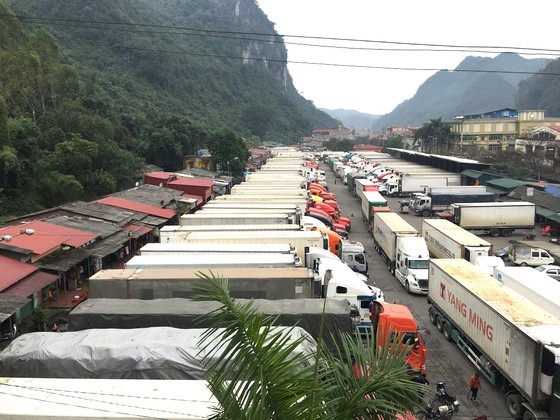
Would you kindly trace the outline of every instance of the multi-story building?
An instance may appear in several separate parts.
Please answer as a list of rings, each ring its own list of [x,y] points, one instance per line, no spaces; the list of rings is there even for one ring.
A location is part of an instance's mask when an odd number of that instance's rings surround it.
[[[526,110],[518,111],[514,109],[506,108],[486,113],[458,116],[453,121],[447,122],[451,130],[451,146],[456,151],[474,148],[495,151],[516,150],[516,139],[530,138],[535,130],[544,127],[560,126],[560,118],[545,118],[545,110]]]

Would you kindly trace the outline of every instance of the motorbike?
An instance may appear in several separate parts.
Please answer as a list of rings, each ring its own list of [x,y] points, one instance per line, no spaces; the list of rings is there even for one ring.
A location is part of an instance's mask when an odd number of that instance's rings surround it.
[[[459,410],[460,402],[452,395],[447,392],[444,382],[439,382],[436,384],[435,399],[426,405],[423,409],[416,413],[416,417],[420,420],[425,419],[447,419],[451,418],[453,414]]]

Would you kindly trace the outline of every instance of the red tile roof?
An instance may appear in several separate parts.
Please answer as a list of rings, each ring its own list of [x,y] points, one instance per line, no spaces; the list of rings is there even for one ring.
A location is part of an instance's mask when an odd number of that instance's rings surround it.
[[[2,228],[0,228],[0,236],[9,235],[14,236],[10,242],[2,241],[3,245],[22,248],[30,250],[35,254],[41,255],[58,248],[63,243],[76,248],[84,245],[96,239],[99,235],[93,233],[57,225],[38,220],[26,223]],[[32,235],[21,234],[22,229],[32,229],[36,232]]]
[[[2,292],[7,288],[18,282],[18,281],[27,276],[38,270],[38,267],[30,264],[23,263],[17,260],[13,259],[0,255],[0,266],[2,270],[0,274],[0,292]]]
[[[57,275],[45,272],[37,271],[29,276],[29,277],[17,282],[7,289],[2,291],[5,295],[24,297],[30,297],[33,293],[40,292],[44,288],[58,279]]]
[[[175,216],[175,210],[171,209],[165,209],[141,203],[139,203],[116,197],[107,197],[94,202],[104,204],[111,206],[143,213],[164,218],[170,219]]]

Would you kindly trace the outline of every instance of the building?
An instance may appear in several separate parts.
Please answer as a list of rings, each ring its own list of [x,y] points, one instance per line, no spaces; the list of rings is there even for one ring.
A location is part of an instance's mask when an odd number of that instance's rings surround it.
[[[491,151],[512,151],[516,149],[516,140],[530,137],[534,131],[546,127],[560,127],[560,118],[545,118],[545,110],[527,110],[519,111],[509,108],[478,114],[456,116],[453,121],[448,122],[451,132],[451,143],[453,151],[462,151],[470,149],[483,149]]]

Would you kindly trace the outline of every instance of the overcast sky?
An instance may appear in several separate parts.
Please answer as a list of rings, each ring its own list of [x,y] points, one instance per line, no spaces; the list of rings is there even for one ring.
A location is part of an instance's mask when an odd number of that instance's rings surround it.
[[[256,0],[279,34],[304,36],[398,42],[403,44],[328,40],[285,37],[289,63],[288,67],[296,88],[306,99],[312,100],[317,107],[332,109],[351,109],[372,114],[384,114],[390,112],[400,103],[414,96],[418,88],[436,70],[418,71],[344,67],[294,63],[307,62],[395,68],[455,69],[466,56],[496,56],[498,51],[513,51],[514,47],[530,48],[534,54],[536,49],[551,49],[549,58],[557,58],[560,54],[559,36],[554,22],[560,11],[560,0],[508,1],[468,0],[463,2],[447,0]],[[426,46],[413,46],[412,43],[445,45],[476,46],[468,51],[450,51],[448,47]],[[420,48],[427,49],[442,49],[446,51],[380,51],[379,48],[402,49]],[[508,47],[495,49],[491,54],[481,47],[489,46]],[[291,43],[337,46],[341,48],[296,45]],[[527,58],[537,57],[523,54]]]

